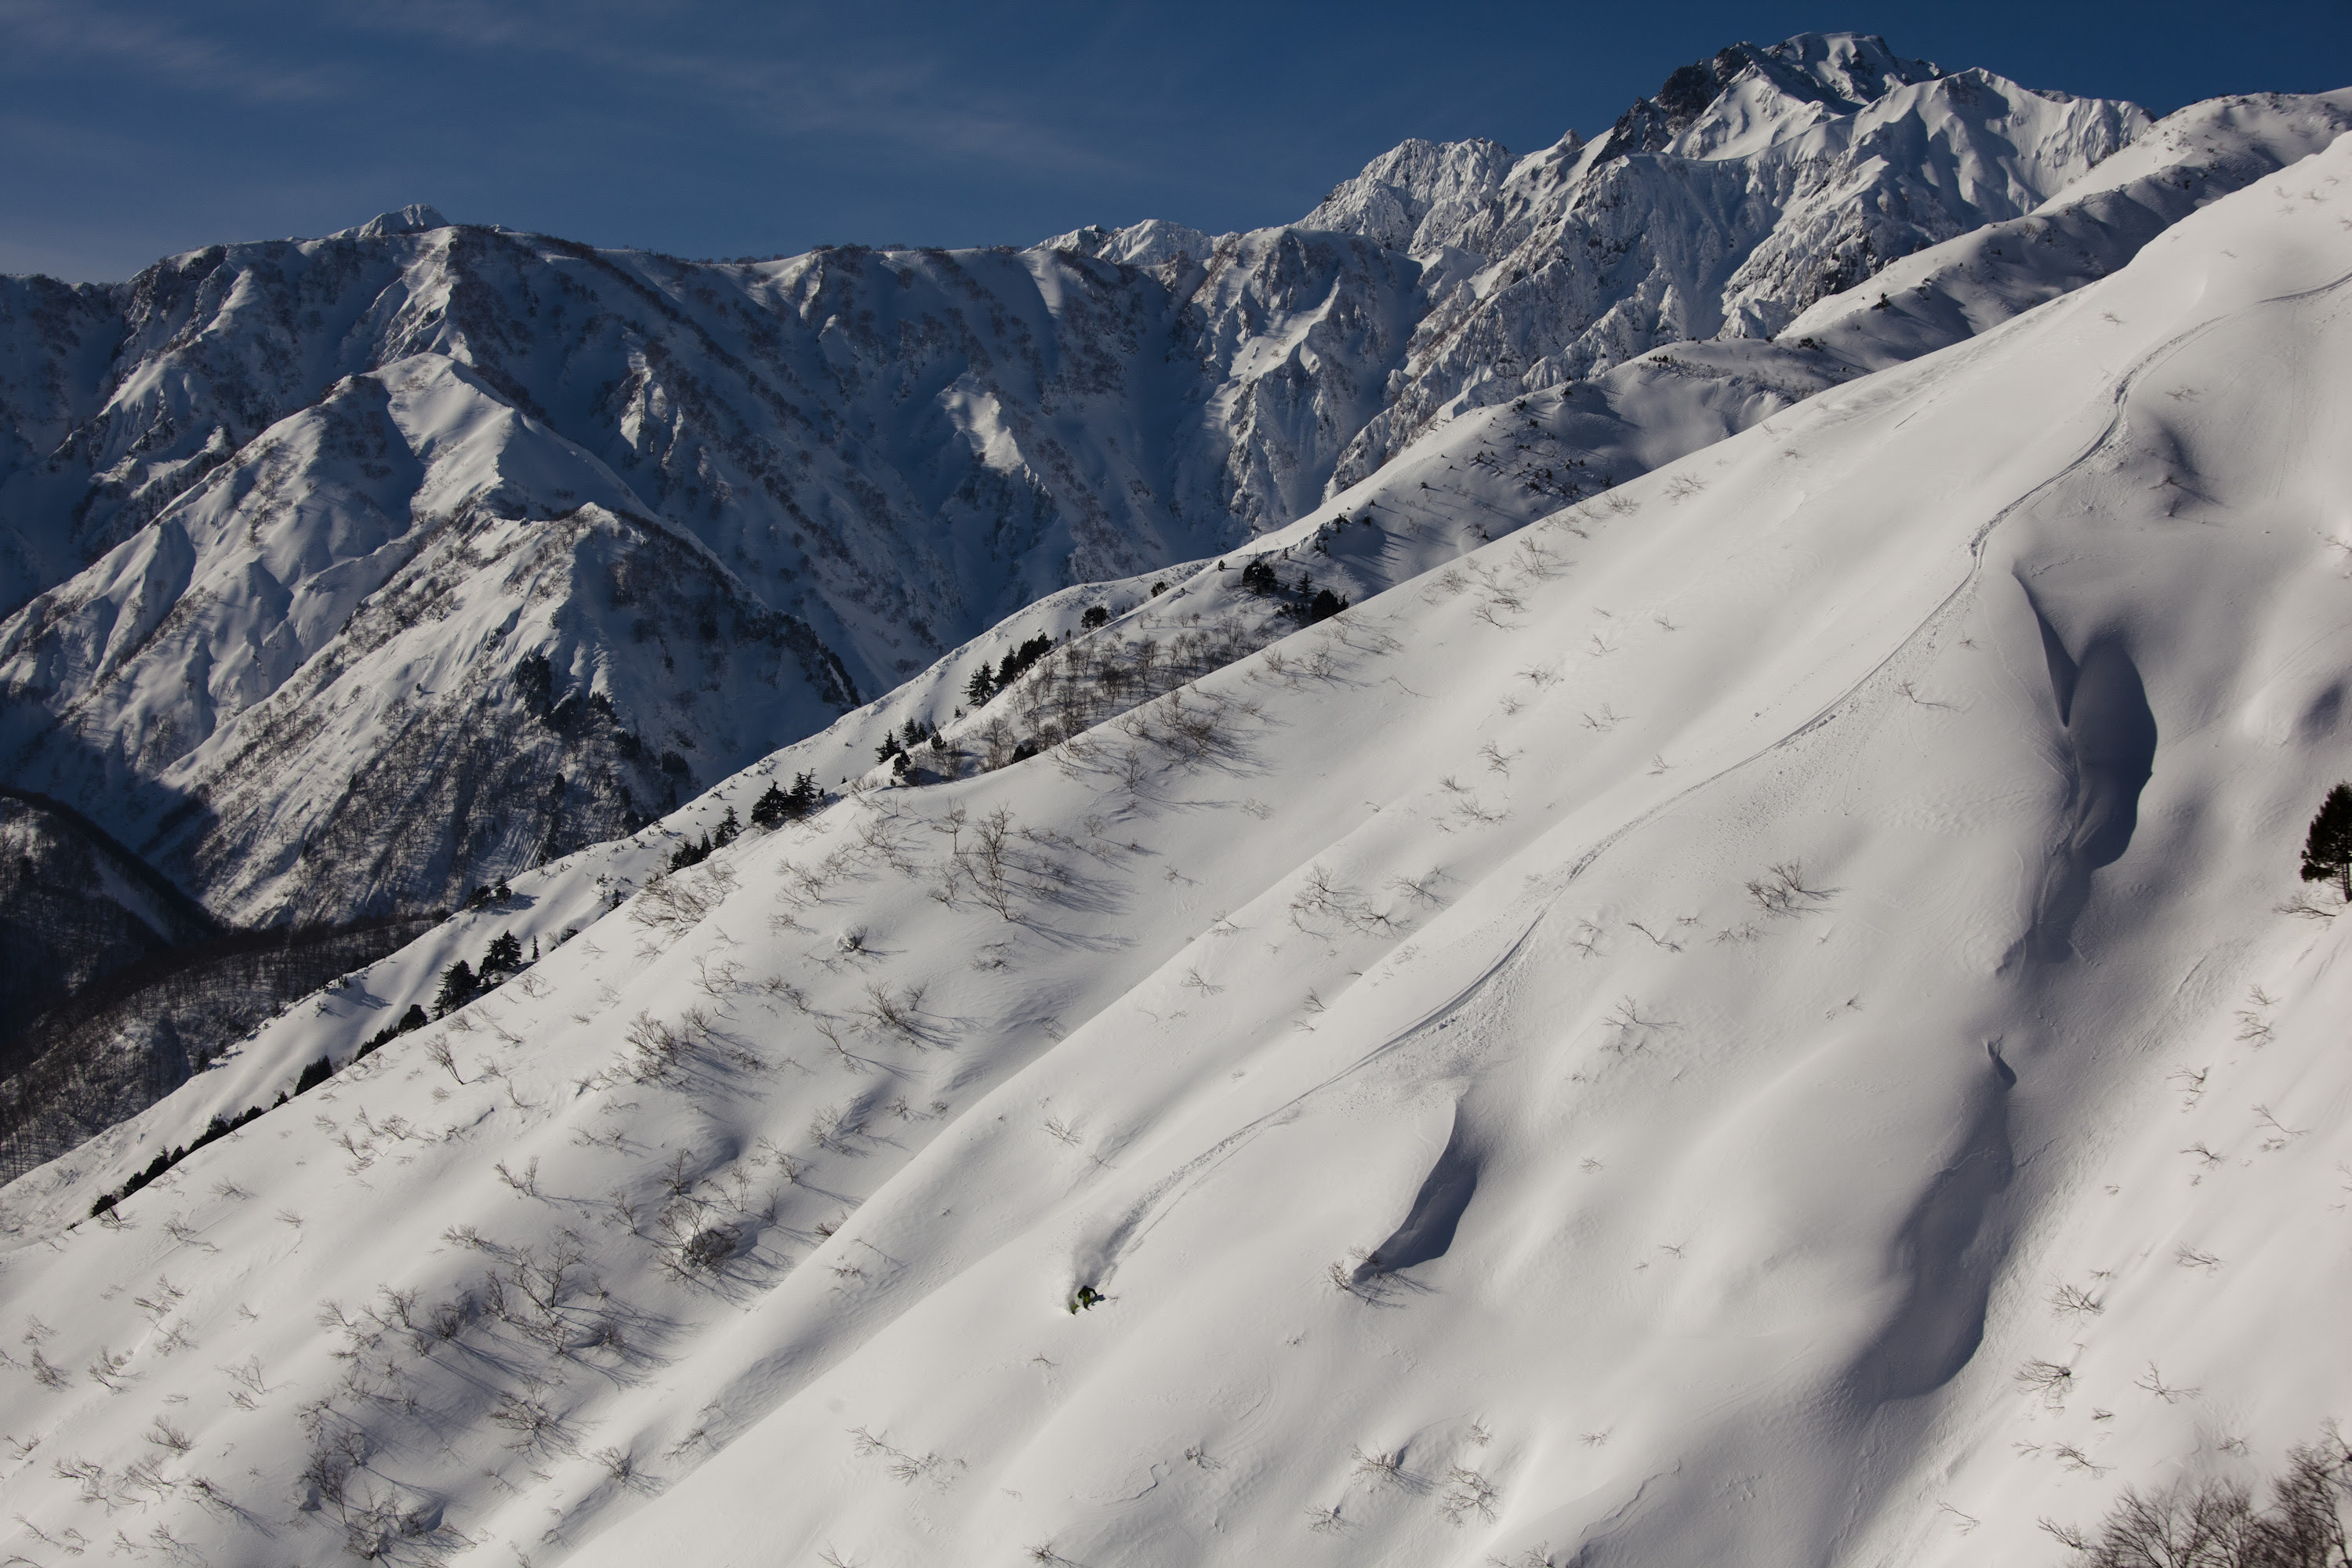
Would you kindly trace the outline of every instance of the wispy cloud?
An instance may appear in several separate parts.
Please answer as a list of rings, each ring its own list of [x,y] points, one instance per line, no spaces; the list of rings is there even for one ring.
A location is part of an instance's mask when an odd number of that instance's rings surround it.
[[[774,5],[720,18],[713,6],[668,4],[612,5],[583,0],[559,6],[526,0],[492,5],[439,0],[382,0],[339,13],[352,27],[402,33],[468,52],[535,54],[655,85],[725,112],[748,130],[774,136],[848,136],[921,153],[1049,174],[1127,174],[1133,165],[1080,129],[1026,111],[1015,93],[992,94],[911,21],[895,34],[844,29],[840,6]]]
[[[0,34],[18,68],[62,60],[98,61],[143,77],[166,80],[178,87],[261,103],[317,102],[347,89],[349,84],[334,69],[316,65],[291,67],[260,61],[249,51],[194,30],[170,17],[82,0],[69,5],[52,0],[0,0]]]

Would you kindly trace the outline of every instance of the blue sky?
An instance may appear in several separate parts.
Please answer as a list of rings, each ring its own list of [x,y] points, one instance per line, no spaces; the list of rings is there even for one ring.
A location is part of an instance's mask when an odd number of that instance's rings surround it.
[[[1088,222],[1164,216],[1216,231],[1286,220],[1397,140],[1488,135],[1520,152],[1604,125],[1672,69],[1732,41],[1837,28],[1880,32],[1901,53],[1994,70],[2035,86],[2132,98],[2161,111],[2222,92],[2352,86],[2352,0],[2226,6],[2215,4],[1726,5],[1280,4],[750,4],[713,0],[395,0],[168,4],[149,0],[0,0],[0,270],[118,279],[161,255],[220,240],[329,232],[409,201],[431,201],[450,216],[699,257],[794,252],[820,243],[1020,244]]]

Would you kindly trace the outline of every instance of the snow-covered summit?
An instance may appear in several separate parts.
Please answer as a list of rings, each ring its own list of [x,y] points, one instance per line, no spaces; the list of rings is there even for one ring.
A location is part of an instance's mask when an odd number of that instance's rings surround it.
[[[1156,268],[1181,260],[1202,261],[1215,248],[1216,239],[1197,229],[1160,219],[1150,219],[1118,230],[1091,226],[1040,242],[1038,249],[1062,251],[1139,268]]]
[[[1515,161],[1503,145],[1485,138],[1441,144],[1416,139],[1405,142],[1370,163],[1357,175],[1339,186],[1297,225],[1300,227],[1360,234],[1385,247],[1420,257],[1442,248],[1475,217],[1493,203]]]
[[[382,214],[360,226],[337,232],[330,238],[376,239],[392,236],[415,234],[447,226],[447,220],[432,205],[425,204],[411,204],[397,210]]]
[[[2125,102],[2042,94],[1979,70],[1951,75],[1888,55],[1875,41],[1840,36],[1793,39],[1770,50],[1726,51],[1724,82],[1645,101],[1625,122],[1591,144],[1569,142],[1514,163],[1481,201],[1455,201],[1413,230],[1414,253],[1428,268],[1428,306],[1382,410],[1356,435],[1332,477],[1336,487],[1368,475],[1414,437],[1461,412],[1599,374],[1667,342],[1721,337],[1771,337],[1814,301],[1855,287],[1896,258],[2032,208],[2133,141],[2149,123],[2145,111]],[[1326,220],[1372,226],[1371,206],[1325,205]]]
[[[1605,160],[1637,153],[1665,153],[1693,158],[1745,156],[1830,119],[1854,115],[1898,88],[1934,80],[1946,74],[1932,62],[1898,58],[1879,37],[1846,33],[1807,33],[1762,47],[1746,42],[1729,46],[1710,59],[1682,68],[1669,76],[1657,93],[1633,105],[1597,142],[1598,156]]]

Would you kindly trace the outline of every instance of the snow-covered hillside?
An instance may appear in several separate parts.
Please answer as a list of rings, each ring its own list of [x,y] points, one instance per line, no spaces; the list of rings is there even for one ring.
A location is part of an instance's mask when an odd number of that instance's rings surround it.
[[[2018,216],[2096,169],[2147,123],[2141,110],[1899,58],[1874,37],[1812,34],[1684,69],[1605,135],[1516,159],[1493,143],[1405,143],[1294,225],[1213,237],[1164,221],[1061,237],[1025,252],[827,250],[775,262],[695,263],[463,225],[417,206],[324,239],[220,246],[167,260],[119,288],[0,282],[0,763],[11,783],[71,800],[229,921],[251,924],[435,904],[625,831],[906,679],[1045,594],[1212,556],[1296,521],[1450,418],[1573,385],[1686,338],[1757,341],[1910,251]],[[1615,448],[1676,453],[1763,405],[1749,389],[1665,397],[1661,427],[1635,409]],[[1831,371],[1771,378],[1772,405],[1839,379]]]
[[[1948,347],[1842,384],[1506,534],[1489,510],[1563,472],[1542,444],[1591,390],[1486,407],[1274,538],[1276,595],[1245,588],[1235,559],[1102,590],[1108,616],[945,737],[975,756],[990,719],[1140,703],[1026,760],[924,787],[871,787],[670,876],[667,852],[783,775],[856,757],[969,668],[791,749],[634,840],[578,852],[262,1031],[218,1069],[6,1194],[7,1552],[44,1563],[100,1547],[202,1561],[953,1563],[1922,1564],[2051,1561],[2037,1517],[2091,1523],[2124,1483],[2261,1473],[2351,1403],[2344,929],[2283,912],[2309,814],[2347,766],[2346,364],[2352,363],[2352,147],[2333,146],[2179,219],[2118,269]],[[541,954],[512,980],[193,1155],[100,1223],[57,1226],[213,1114],[266,1103],[321,1050],[337,1062],[504,931]],[[1260,647],[1299,571],[1360,589],[1347,612]],[[1920,278],[1966,318],[1965,277]],[[1208,671],[1153,698],[1173,659]]]

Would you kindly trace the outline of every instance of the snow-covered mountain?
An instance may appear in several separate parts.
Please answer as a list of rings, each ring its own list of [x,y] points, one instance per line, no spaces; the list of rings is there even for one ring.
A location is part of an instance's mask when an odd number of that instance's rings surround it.
[[[2259,1478],[2352,1404],[2345,925],[2295,879],[2305,822],[2346,767],[2345,367],[2352,363],[2352,144],[2325,145],[2336,103],[2223,105],[2165,131],[2184,157],[2257,121],[2278,160],[2231,195],[2159,155],[1941,253],[1767,345],[1675,348],[1441,426],[1370,478],[1222,562],[1068,590],[630,838],[572,852],[280,1019],[158,1106],[5,1191],[6,1551],[45,1563],[98,1547],[191,1561],[956,1564],[1967,1564],[2059,1560],[2037,1520],[2092,1526],[2125,1485]],[[673,851],[804,771],[858,784],[826,809],[670,870]],[[502,934],[538,955],[490,993],[357,1055]],[[1713,419],[1736,430],[1595,491],[1570,435],[1604,447]],[[341,1071],[83,1218],[155,1155],[277,1096],[321,1054]],[[951,712],[962,679],[1033,628],[1074,634],[977,713]],[[903,787],[867,763],[884,729],[936,718]],[[1752,418],[1723,413],[1779,372],[1816,375]],[[1282,616],[1320,584],[1356,601],[1316,626]]]
[[[1553,146],[1517,159],[1494,142],[1405,143],[1333,192],[1301,226],[1363,235],[1423,264],[1426,306],[1378,415],[1350,439],[1334,475],[1340,485],[1363,477],[1433,424],[1471,409],[1589,376],[1665,343],[1721,336],[1770,338],[1812,303],[1866,280],[1890,261],[1970,229],[2017,217],[2134,140],[2149,123],[2137,105],[2031,89],[1979,69],[1948,75],[1931,63],[1897,58],[1876,37],[1805,34],[1766,49],[1742,44],[1680,71],[1590,143],[1573,132]],[[1113,236],[1103,248],[1114,255],[1135,247]]]
[[[1162,222],[1066,236],[1024,253],[834,249],[775,262],[693,263],[464,225],[415,206],[327,239],[223,246],[170,259],[118,288],[0,282],[0,751],[9,782],[74,802],[229,921],[316,919],[438,902],[623,831],[900,681],[1045,594],[1225,552],[1308,513],[1448,418],[1586,382],[1685,338],[1756,342],[1912,250],[2019,216],[2095,169],[2147,125],[2141,110],[1900,59],[1873,37],[1811,35],[1690,67],[1604,135],[1516,159],[1491,143],[1406,143],[1292,226],[1215,238]],[[1719,435],[1747,416],[1711,408],[1698,425],[1623,444],[1669,455],[1701,426]],[[1828,384],[1789,376],[1751,411]]]

